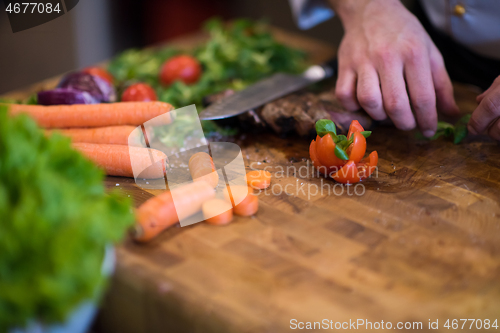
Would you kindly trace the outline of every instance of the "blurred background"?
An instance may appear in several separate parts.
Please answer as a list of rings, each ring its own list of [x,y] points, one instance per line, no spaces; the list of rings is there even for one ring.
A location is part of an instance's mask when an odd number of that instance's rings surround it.
[[[4,3],[0,2],[0,76],[0,94],[8,92],[68,71],[77,69],[106,60],[122,50],[133,47],[141,47],[170,40],[199,30],[203,22],[210,17],[217,16],[227,19],[242,17],[254,19],[264,19],[273,25],[295,32],[299,32],[292,15],[288,0],[181,0],[82,0],[72,11],[46,24],[13,34],[5,10]],[[337,17],[302,33],[333,44],[338,45],[343,34],[342,27]]]

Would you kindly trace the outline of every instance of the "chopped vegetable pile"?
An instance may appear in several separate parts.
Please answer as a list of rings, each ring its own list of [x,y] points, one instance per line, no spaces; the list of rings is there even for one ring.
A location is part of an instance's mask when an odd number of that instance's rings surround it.
[[[298,73],[305,68],[305,53],[291,48],[276,41],[265,24],[243,20],[236,20],[229,27],[219,20],[215,19],[207,22],[205,28],[210,36],[208,41],[189,53],[202,65],[202,72],[198,79],[196,74],[196,81],[177,80],[169,85],[164,85],[165,81],[170,83],[171,78],[160,74],[163,64],[172,57],[181,54],[180,50],[168,47],[156,49],[136,50],[129,50],[116,57],[110,64],[108,68],[120,85],[126,86],[129,81],[139,81],[147,83],[154,88],[160,101],[168,102],[178,108],[195,103],[200,111],[203,97],[228,89],[240,90],[252,83],[273,73],[280,72]],[[195,74],[198,69],[194,68]]]
[[[70,148],[70,140],[59,135],[45,136],[27,115],[7,116],[7,106],[0,106],[0,332],[14,327],[24,327],[29,320],[40,320],[46,324],[63,320],[68,313],[81,302],[95,297],[96,288],[101,287],[105,279],[100,273],[106,246],[121,239],[126,228],[134,222],[130,202],[115,192],[106,195],[103,184],[103,174],[99,169],[77,152]]]

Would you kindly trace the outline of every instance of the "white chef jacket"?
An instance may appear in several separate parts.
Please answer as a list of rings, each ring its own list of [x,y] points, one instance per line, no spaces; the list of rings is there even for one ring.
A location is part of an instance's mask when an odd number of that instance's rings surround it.
[[[500,0],[420,0],[423,7],[432,24],[440,31],[452,37],[454,40],[480,55],[495,59],[500,60]],[[291,7],[299,28],[304,29],[308,29],[320,23],[333,17],[334,13],[330,7],[326,0],[289,0]]]

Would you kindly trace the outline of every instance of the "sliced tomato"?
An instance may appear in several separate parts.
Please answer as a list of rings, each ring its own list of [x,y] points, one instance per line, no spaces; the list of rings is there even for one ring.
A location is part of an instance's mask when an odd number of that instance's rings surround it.
[[[348,161],[341,169],[331,176],[333,179],[340,183],[347,184],[352,184],[356,183],[360,181],[360,177],[358,172],[358,168],[355,162],[353,161]]]
[[[360,178],[360,180],[363,180],[369,177],[376,170],[378,163],[378,155],[377,151],[372,151],[367,158],[363,159],[358,165],[358,171]]]
[[[349,157],[349,161],[353,161],[357,163],[357,162],[361,161],[365,154],[366,150],[366,138],[359,132],[354,132],[354,137],[353,142],[348,148],[346,152],[347,153]]]
[[[327,176],[329,172],[329,168],[325,167],[327,166],[322,165],[318,158],[317,149],[317,143],[320,138],[318,135],[316,140],[312,140],[309,149],[309,154],[315,168],[321,173],[326,176]]]
[[[335,144],[332,139],[331,135],[328,134],[316,140],[317,155],[320,163],[325,166],[332,169],[337,169],[344,165],[347,161],[342,160],[335,155]]]
[[[347,135],[347,139],[349,139],[353,133],[357,132],[361,132],[365,130],[364,129],[359,122],[360,121],[354,120],[350,123],[349,130]]]
[[[312,140],[310,145],[309,150],[310,157],[312,161],[314,166],[317,167],[321,166],[321,164],[317,156],[316,147],[316,140]]]

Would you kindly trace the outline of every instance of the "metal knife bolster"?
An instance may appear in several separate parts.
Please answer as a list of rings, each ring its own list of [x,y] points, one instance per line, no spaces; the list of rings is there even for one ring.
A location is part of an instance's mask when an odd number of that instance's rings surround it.
[[[309,67],[306,71],[299,75],[294,75],[279,73],[258,82],[241,91],[229,96],[218,102],[211,105],[200,113],[200,119],[205,120],[212,120],[221,119],[237,115],[249,110],[253,109],[314,83],[330,77],[336,74],[336,58],[322,65],[316,65]]]

